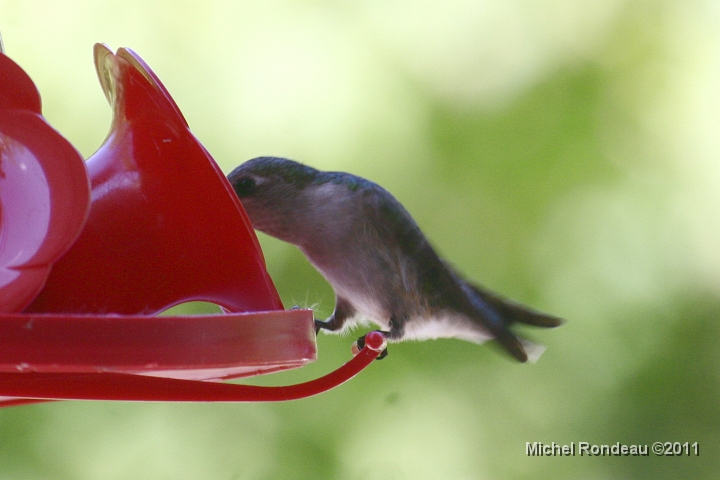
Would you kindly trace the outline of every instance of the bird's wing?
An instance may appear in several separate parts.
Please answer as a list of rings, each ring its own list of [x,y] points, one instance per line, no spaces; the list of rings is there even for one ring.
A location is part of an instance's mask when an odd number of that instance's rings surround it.
[[[448,303],[452,303],[462,300],[457,298],[459,290],[456,286],[456,279],[424,235],[408,211],[387,191],[376,185],[372,188],[365,188],[363,205],[366,210],[364,216],[368,222],[367,229],[372,230],[378,242],[383,244],[383,248],[390,244],[394,247],[395,265],[398,269],[407,271],[405,277],[414,279],[415,284],[411,288],[416,288],[422,297],[433,306],[441,306]]]

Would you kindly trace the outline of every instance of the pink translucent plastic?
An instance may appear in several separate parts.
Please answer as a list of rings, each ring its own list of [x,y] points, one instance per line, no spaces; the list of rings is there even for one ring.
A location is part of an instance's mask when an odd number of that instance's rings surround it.
[[[267,373],[303,366],[317,357],[312,310],[284,310],[266,267],[255,233],[236,195],[212,158],[192,134],[175,102],[150,68],[130,49],[119,49],[116,54],[101,44],[95,45],[95,64],[103,90],[114,112],[111,130],[103,145],[84,163],[73,147],[41,119],[38,91],[22,69],[0,53],[0,325],[0,406],[66,399],[173,401],[279,401],[314,395],[346,381],[368,365],[384,349],[385,337],[378,333],[369,334],[366,348],[338,370],[311,382],[284,387],[261,387],[225,384],[219,380]],[[205,300],[222,306],[226,314],[191,316],[154,316],[169,307],[190,300]]]
[[[40,96],[32,81],[22,69],[4,54],[0,52],[0,312],[19,312],[30,303],[44,285],[52,265],[73,243],[81,231],[88,211],[90,194],[87,174],[80,154],[42,118]]]

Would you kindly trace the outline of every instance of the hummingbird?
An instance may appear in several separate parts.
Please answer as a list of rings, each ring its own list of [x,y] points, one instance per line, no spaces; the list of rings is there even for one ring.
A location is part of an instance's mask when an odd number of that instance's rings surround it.
[[[292,160],[274,157],[258,157],[241,164],[227,176],[255,229],[298,247],[334,290],[336,301],[333,314],[325,320],[315,320],[316,331],[344,332],[358,325],[377,324],[390,342],[444,338],[455,338],[480,344],[492,338],[519,362],[537,359],[543,348],[517,336],[509,328],[516,323],[552,328],[563,323],[559,318],[532,310],[466,280],[450,265],[441,259],[407,210],[385,189],[369,180],[348,173],[322,171]],[[365,339],[361,336],[356,345],[361,349]]]

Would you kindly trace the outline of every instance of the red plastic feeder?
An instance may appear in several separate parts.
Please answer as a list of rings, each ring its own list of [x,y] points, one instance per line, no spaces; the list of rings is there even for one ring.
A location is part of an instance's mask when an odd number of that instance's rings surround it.
[[[269,401],[290,400],[321,393],[351,378],[378,356],[385,346],[385,337],[376,331],[367,336],[365,348],[345,365],[318,380],[285,387],[263,387],[221,383],[217,380],[268,373],[303,366],[317,356],[312,310],[284,310],[266,267],[256,236],[239,200],[216,163],[192,134],[177,105],[157,77],[135,52],[124,48],[113,54],[105,45],[96,44],[94,54],[99,80],[114,113],[111,130],[103,145],[84,163],[75,149],[42,119],[39,93],[26,73],[0,51],[0,406],[60,399],[162,401]],[[225,314],[194,316],[154,316],[173,305],[196,299],[222,306]]]

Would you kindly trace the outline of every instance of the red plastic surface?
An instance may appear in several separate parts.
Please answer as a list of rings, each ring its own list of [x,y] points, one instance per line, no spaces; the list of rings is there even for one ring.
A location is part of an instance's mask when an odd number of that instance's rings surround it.
[[[89,205],[89,184],[82,157],[70,144],[47,123],[41,115],[41,99],[33,82],[21,68],[6,56],[0,52],[0,312],[19,312],[30,303],[44,285],[52,265],[75,241],[85,221]]]
[[[64,374],[32,373],[21,374],[0,372],[0,394],[11,398],[6,399],[8,406],[50,400],[90,400],[232,402],[288,401],[312,396],[326,391],[339,385],[352,378],[370,364],[385,349],[385,336],[379,332],[370,332],[366,337],[366,345],[355,357],[338,369],[322,377],[305,383],[288,386],[270,387],[194,381],[113,373]]]
[[[179,378],[206,380],[246,376],[302,366],[316,359],[316,350],[313,315],[309,310],[282,311],[196,316],[146,316],[14,314],[0,315],[0,372],[89,373],[105,372],[132,373]]]
[[[104,144],[86,161],[92,188],[92,202],[86,225],[76,243],[54,266],[45,287],[26,312],[153,314],[184,301],[201,300],[215,303],[233,311],[257,311],[282,310],[282,304],[267,271],[254,231],[237,197],[214,160],[191,133],[177,106],[158,78],[134,51],[120,48],[115,55],[104,45],[96,44],[95,63],[102,87],[113,109],[112,128]]]
[[[279,388],[224,384],[217,380],[272,372],[301,366],[317,358],[312,310],[284,310],[265,267],[259,245],[243,208],[219,167],[192,134],[175,103],[149,67],[134,52],[122,48],[115,55],[102,45],[95,45],[95,62],[101,84],[115,114],[108,139],[84,166],[77,152],[40,117],[40,98],[31,80],[20,68],[0,53],[0,407],[64,399],[160,401],[272,401],[291,400],[321,393],[353,377],[379,355],[386,343],[382,333],[367,334],[366,347],[340,369],[311,382]],[[161,317],[149,315],[190,299],[215,302],[231,313],[220,315]],[[14,313],[29,303],[47,279],[47,284],[24,313]]]

